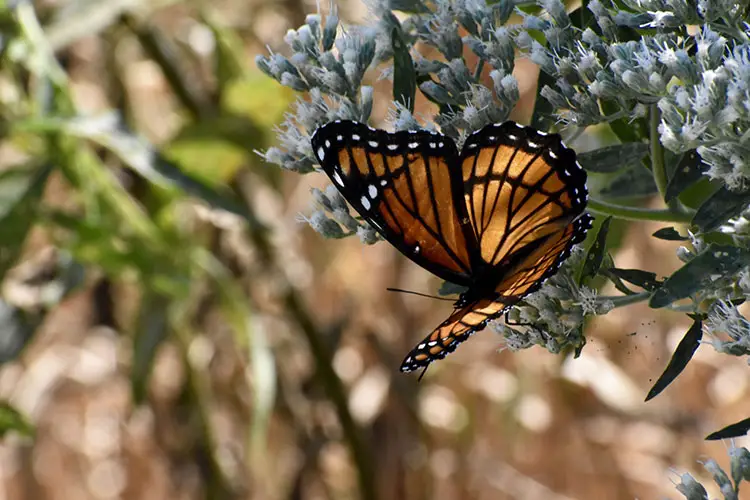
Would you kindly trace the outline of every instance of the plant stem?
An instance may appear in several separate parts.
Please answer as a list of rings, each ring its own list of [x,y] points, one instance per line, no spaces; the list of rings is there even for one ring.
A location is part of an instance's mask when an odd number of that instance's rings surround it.
[[[656,104],[650,105],[649,130],[649,138],[652,168],[652,172],[657,188],[662,200],[666,200],[666,194],[668,183],[663,146],[661,143],[658,129],[660,122],[660,113]],[[665,202],[671,211],[680,211],[680,206],[678,200],[673,200],[669,202]]]
[[[587,206],[589,211],[595,214],[603,215],[625,220],[638,221],[650,221],[680,223],[690,223],[694,214],[688,212],[684,213],[675,211],[670,209],[649,209],[612,204],[607,202],[590,198]]]
[[[651,295],[651,292],[643,292],[631,295],[619,296],[600,296],[596,298],[596,301],[599,302],[611,301],[615,307],[621,307],[644,301],[649,299]]]

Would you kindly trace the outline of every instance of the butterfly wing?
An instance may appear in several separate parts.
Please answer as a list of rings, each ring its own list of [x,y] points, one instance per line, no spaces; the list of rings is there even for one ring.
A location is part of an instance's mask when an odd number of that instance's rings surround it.
[[[467,224],[467,217],[461,191],[461,172],[457,168],[457,150],[452,140],[442,135],[424,131],[388,133],[352,121],[337,121],[325,125],[317,129],[311,140],[314,152],[323,169],[352,207],[388,241],[405,255],[440,278],[459,284],[469,285],[471,272],[469,247],[474,244],[472,234]]]
[[[482,299],[455,310],[451,315],[416,346],[412,350],[403,361],[400,368],[402,372],[410,372],[427,366],[434,361],[442,359],[456,349],[459,344],[465,341],[474,333],[484,328],[488,322],[502,314],[506,306],[492,299]]]
[[[408,354],[401,367],[402,371],[410,371],[427,366],[432,362],[443,358],[474,333],[483,329],[489,321],[502,315],[507,308],[528,294],[538,289],[545,280],[556,272],[575,244],[582,241],[591,223],[591,217],[583,212],[587,201],[586,174],[576,161],[574,152],[565,147],[558,134],[548,135],[511,122],[486,127],[468,138],[460,155],[467,212],[477,243],[472,255],[474,268],[481,270],[473,287],[462,298],[462,305]]]
[[[566,231],[583,212],[588,197],[585,172],[576,161],[575,153],[563,145],[559,135],[542,133],[530,127],[524,127],[513,122],[487,126],[469,137],[464,145],[460,158],[463,176],[465,200],[470,223],[478,241],[479,258],[484,265],[500,269],[528,252],[528,248],[548,239],[555,241],[567,234],[570,239],[578,233]],[[573,226],[583,228],[585,224]]]

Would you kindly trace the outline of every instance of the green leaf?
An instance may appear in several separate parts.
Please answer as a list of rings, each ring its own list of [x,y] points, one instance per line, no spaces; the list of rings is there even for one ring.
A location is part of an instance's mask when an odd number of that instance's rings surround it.
[[[416,92],[416,74],[408,46],[404,42],[403,32],[399,24],[392,27],[391,33],[394,67],[393,97],[395,101],[399,102],[412,113],[413,111]]]
[[[623,280],[640,287],[648,291],[652,291],[661,286],[661,282],[656,279],[656,274],[652,272],[649,272],[637,269],[629,269],[609,268],[608,271]]]
[[[553,113],[554,109],[551,103],[540,94],[545,85],[555,89],[555,79],[540,69],[537,85],[536,98],[531,122],[531,126],[539,130],[546,131],[550,129],[554,123],[554,118]]]
[[[693,224],[698,226],[704,233],[715,229],[724,223],[730,218],[740,214],[750,203],[750,191],[740,192],[731,191],[724,186],[720,188],[699,207],[692,221]]]
[[[611,129],[619,139],[621,143],[630,143],[641,142],[642,139],[649,136],[648,122],[645,118],[641,118],[631,121],[625,118],[621,118],[608,123]],[[606,116],[621,112],[621,108],[619,103],[615,101],[607,99],[601,99],[601,106],[602,110]]]
[[[670,241],[685,241],[689,239],[688,237],[680,235],[678,231],[672,227],[665,227],[667,228],[662,228],[653,233],[652,236],[659,239]]]
[[[708,435],[705,439],[708,440],[717,440],[735,438],[745,436],[750,429],[750,417],[729,425],[715,432]]]
[[[702,337],[702,318],[698,316],[693,316],[694,322],[678,345],[667,366],[662,374],[653,386],[646,397],[645,401],[649,401],[663,391],[685,368],[693,356],[700,344]]]
[[[583,153],[577,155],[578,162],[588,171],[599,173],[611,173],[628,166],[632,167],[639,163],[649,152],[649,148],[647,144],[639,142],[614,145]]]
[[[14,407],[9,403],[5,401],[0,402],[0,437],[5,437],[8,432],[13,431],[27,437],[33,437],[34,433],[34,428],[24,416]]]
[[[48,178],[53,169],[52,165],[48,163],[41,165],[30,164],[23,166],[9,168],[0,172],[0,225],[2,237],[0,239],[0,279],[4,276],[7,270],[14,265],[19,256],[27,235],[37,219],[39,204]]]
[[[650,196],[658,192],[658,190],[651,173],[640,165],[637,165],[626,170],[621,174],[614,178],[609,184],[600,190],[600,196],[607,198],[624,198],[645,197]]]
[[[147,385],[152,369],[157,349],[167,337],[167,311],[170,300],[166,296],[148,291],[142,297],[138,321],[133,342],[132,364],[130,377],[133,396],[135,404],[143,403],[147,395]]]
[[[703,178],[703,173],[706,169],[701,167],[703,165],[697,153],[693,150],[684,154],[675,167],[668,181],[665,193],[665,202],[669,202],[677,197],[686,189]]]
[[[43,318],[42,315],[32,315],[0,299],[0,364],[16,359],[17,357],[32,338]]]
[[[704,280],[711,279],[717,276],[725,276],[735,274],[750,261],[750,251],[731,246],[723,246],[710,244],[705,250],[672,274],[652,296],[649,303],[650,308],[658,308],[666,306],[678,300],[688,297],[702,289]]]
[[[610,215],[602,221],[593,243],[586,253],[585,259],[578,280],[579,285],[583,284],[584,280],[595,276],[602,264],[606,251],[606,240],[612,218]]]
[[[580,7],[571,12],[569,15],[573,26],[582,32],[587,28],[597,26],[596,24],[594,15],[588,7],[589,0],[583,0]]]

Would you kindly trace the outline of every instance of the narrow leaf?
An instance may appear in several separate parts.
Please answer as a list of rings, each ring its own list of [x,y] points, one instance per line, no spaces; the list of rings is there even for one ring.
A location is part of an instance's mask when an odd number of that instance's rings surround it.
[[[551,103],[540,94],[542,90],[546,85],[554,89],[556,81],[553,77],[540,70],[537,85],[536,98],[531,122],[531,126],[539,130],[547,131],[554,123],[554,119],[553,114],[554,108]]]
[[[702,319],[696,316],[692,325],[678,345],[666,368],[649,392],[645,401],[649,401],[663,391],[684,369],[692,358],[699,345],[702,338]]]
[[[649,272],[637,269],[625,269],[611,268],[607,270],[623,280],[649,291],[653,291],[661,286],[661,282],[656,279],[656,274],[652,272]]]
[[[131,380],[131,388],[135,404],[141,404],[146,398],[147,387],[157,350],[167,336],[167,307],[170,301],[163,295],[150,292],[143,295],[141,302],[141,307],[133,343],[132,367],[130,376]]]
[[[667,227],[658,230],[652,234],[653,237],[664,240],[671,241],[685,241],[690,238],[680,235],[673,227]]]
[[[708,440],[716,440],[739,437],[745,436],[750,430],[750,417],[729,425],[719,430],[708,435],[705,439]]]
[[[740,192],[731,191],[725,187],[721,187],[699,207],[692,221],[693,224],[698,226],[704,233],[715,229],[725,222],[730,218],[739,214],[750,204],[750,191]]]
[[[594,242],[588,250],[585,259],[581,272],[577,283],[582,284],[587,279],[595,276],[600,268],[606,252],[606,240],[612,218],[611,216],[603,220],[597,232]]]
[[[665,193],[665,201],[669,202],[678,196],[686,189],[701,179],[705,170],[705,165],[701,162],[699,157],[694,150],[684,154],[675,168],[668,181]]]
[[[0,402],[0,438],[4,437],[10,431],[14,431],[24,436],[31,437],[34,433],[34,428],[24,416],[14,407],[9,402]]]
[[[750,251],[735,247],[715,245],[711,244],[700,254],[672,274],[652,296],[649,303],[650,308],[658,308],[666,306],[678,300],[688,297],[702,288],[704,280],[734,274],[747,264],[750,259]]]
[[[402,30],[400,26],[394,26],[391,31],[391,35],[394,66],[394,74],[393,93],[394,101],[401,102],[409,111],[413,112],[416,92],[416,74],[412,59],[409,53],[409,49],[404,41]]]
[[[41,197],[48,178],[53,168],[51,164],[45,164],[40,166],[27,165],[3,170],[0,174],[0,228],[2,228],[2,238],[0,238],[0,279],[17,260],[28,233],[37,219],[37,214]]]
[[[652,173],[644,168],[639,164],[625,170],[609,183],[611,184],[601,189],[600,193],[603,197],[610,198],[624,198],[643,197],[650,196],[658,192]]]
[[[599,173],[611,173],[626,167],[635,165],[649,152],[649,148],[647,144],[638,142],[614,145],[583,153],[577,155],[578,162],[588,171]]]
[[[0,332],[3,332],[0,336],[0,364],[2,364],[15,359],[32,338],[43,318],[39,316],[27,314],[23,311],[9,304],[3,300],[0,300]]]

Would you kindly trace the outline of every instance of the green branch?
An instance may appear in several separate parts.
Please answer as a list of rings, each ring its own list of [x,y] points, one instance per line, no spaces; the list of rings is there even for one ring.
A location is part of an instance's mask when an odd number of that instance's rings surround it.
[[[684,213],[675,211],[671,209],[650,209],[618,205],[590,198],[587,205],[588,211],[598,215],[611,216],[618,219],[634,221],[651,221],[675,223],[690,223],[694,214],[688,212]]]

